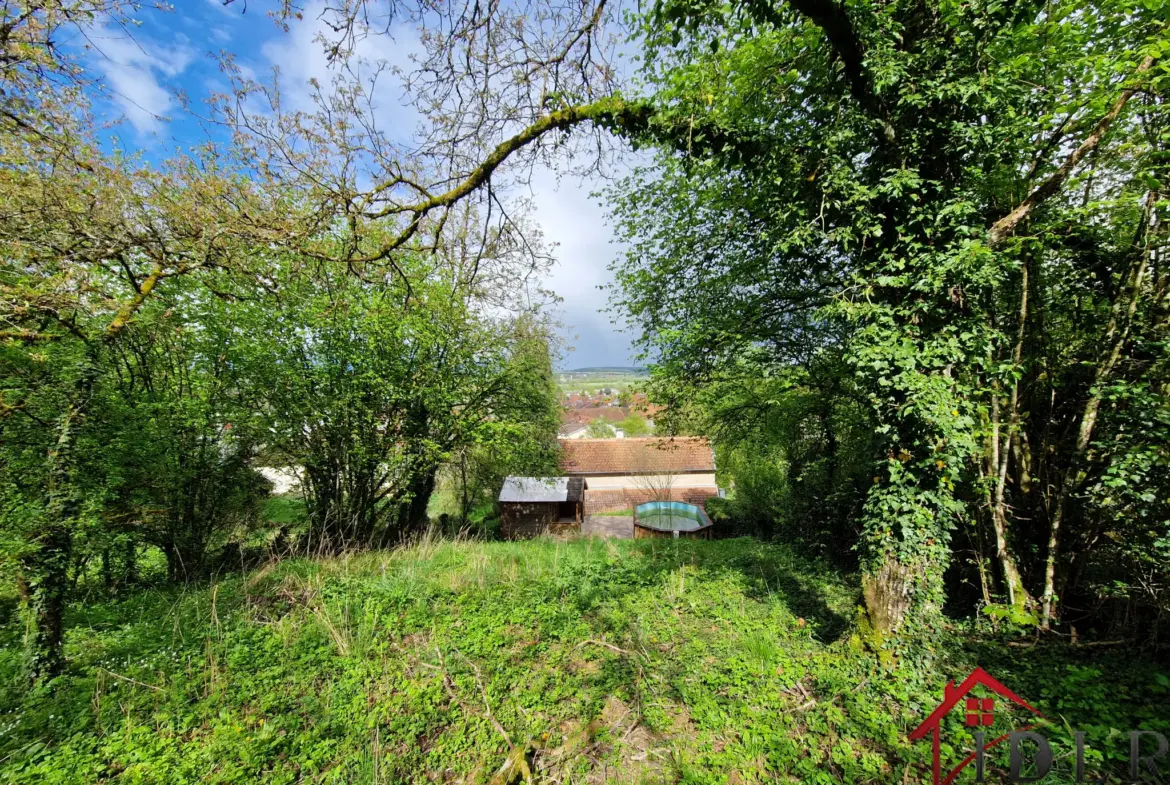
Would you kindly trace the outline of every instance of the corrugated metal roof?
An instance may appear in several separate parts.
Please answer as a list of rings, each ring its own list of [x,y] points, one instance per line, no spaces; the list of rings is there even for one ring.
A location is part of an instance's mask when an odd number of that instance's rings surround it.
[[[505,480],[499,496],[499,502],[563,502],[569,500],[569,486],[570,478],[564,477],[544,478],[509,476]]]

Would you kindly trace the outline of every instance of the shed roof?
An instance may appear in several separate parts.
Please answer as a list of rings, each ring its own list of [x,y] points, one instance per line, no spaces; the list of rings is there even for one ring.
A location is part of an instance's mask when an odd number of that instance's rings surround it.
[[[621,474],[706,473],[715,472],[715,460],[708,441],[705,437],[651,437],[647,438],[560,440],[561,453],[560,464],[562,470],[569,474],[582,475]]]
[[[583,478],[555,477],[531,477],[509,476],[505,480],[498,499],[502,503],[527,503],[581,501],[583,497],[584,482]]]

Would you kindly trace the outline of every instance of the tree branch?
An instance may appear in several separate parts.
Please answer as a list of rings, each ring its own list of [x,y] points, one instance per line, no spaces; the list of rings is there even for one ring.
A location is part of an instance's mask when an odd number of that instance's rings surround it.
[[[866,112],[882,123],[882,133],[887,142],[892,143],[896,137],[893,127],[889,122],[883,106],[864,67],[865,48],[844,7],[833,0],[788,0],[791,7],[822,30],[829,42],[834,54],[840,58],[850,93]],[[749,7],[754,16],[779,28],[785,26],[775,4],[767,0],[753,0]]]
[[[653,110],[648,105],[628,102],[615,97],[583,105],[569,107],[546,115],[495,147],[478,167],[450,190],[414,204],[388,206],[368,216],[375,219],[396,215],[410,214],[411,220],[404,229],[385,243],[372,255],[354,261],[361,263],[374,262],[385,258],[412,238],[427,215],[434,211],[452,206],[487,182],[508,157],[549,132],[568,129],[586,122],[595,122],[619,133],[633,133],[644,131]]]
[[[24,329],[17,329],[0,331],[0,340],[15,340],[29,343],[48,342],[58,340],[61,336],[56,334],[46,333]]]
[[[1013,234],[1020,223],[1040,204],[1058,191],[1082,159],[1096,148],[1108,130],[1137,90],[1137,85],[1124,90],[1088,136],[1054,173],[1038,186],[1010,213],[994,223],[989,232],[988,243],[991,248],[996,247]],[[1155,60],[1152,56],[1147,56],[1136,69],[1135,75],[1140,75],[1149,70]]]

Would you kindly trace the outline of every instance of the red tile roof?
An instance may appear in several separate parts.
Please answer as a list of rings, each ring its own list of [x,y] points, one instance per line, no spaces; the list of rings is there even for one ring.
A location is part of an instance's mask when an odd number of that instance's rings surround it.
[[[714,457],[707,439],[703,437],[653,437],[648,438],[560,440],[561,452],[560,467],[567,475],[691,473],[715,472]]]
[[[622,407],[607,407],[591,406],[584,408],[570,409],[563,412],[562,422],[574,422],[589,423],[600,419],[610,423],[617,422],[628,418],[628,411]]]

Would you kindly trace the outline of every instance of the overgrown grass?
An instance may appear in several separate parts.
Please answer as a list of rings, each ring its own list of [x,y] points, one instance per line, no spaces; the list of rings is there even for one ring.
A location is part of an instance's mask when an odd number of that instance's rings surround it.
[[[1154,664],[1118,654],[1088,656],[1070,649],[1014,649],[940,633],[936,649],[891,662],[871,655],[854,626],[857,591],[853,581],[779,547],[744,539],[725,541],[426,542],[396,551],[322,561],[295,560],[189,591],[148,592],[79,612],[70,619],[70,672],[45,693],[23,693],[19,678],[19,624],[6,626],[0,665],[4,690],[0,718],[0,783],[296,783],[487,782],[510,762],[510,774],[526,769],[540,782],[918,782],[925,774],[930,745],[911,745],[904,737],[938,703],[945,678],[961,678],[978,662],[1057,720],[1065,714],[1090,733],[1090,766],[1122,766],[1123,742],[1103,743],[1111,728],[1167,727],[1168,681]],[[960,716],[948,730],[962,734]]]
[[[273,525],[282,525],[290,527],[299,526],[306,520],[306,514],[305,503],[299,492],[279,496],[271,495],[264,502],[263,517],[266,522]]]

